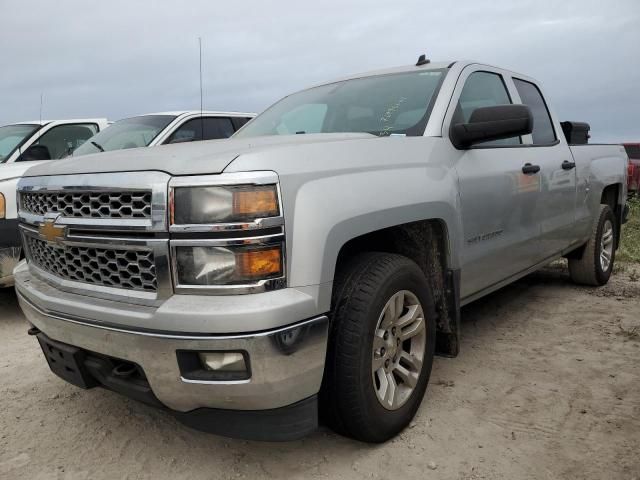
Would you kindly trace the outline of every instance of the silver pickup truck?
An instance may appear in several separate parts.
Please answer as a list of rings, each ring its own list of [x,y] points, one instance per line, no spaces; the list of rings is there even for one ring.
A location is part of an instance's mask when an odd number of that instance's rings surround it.
[[[295,439],[316,429],[320,418],[339,433],[368,442],[382,442],[396,435],[411,421],[425,394],[434,355],[454,356],[459,352],[459,308],[561,257],[567,257],[572,280],[595,287],[609,281],[625,213],[627,157],[618,145],[569,146],[535,79],[502,69],[472,62],[431,63],[421,58],[418,64],[354,76],[291,94],[272,106],[227,140],[113,152],[34,167],[19,184],[19,217],[27,259],[14,270],[19,301],[53,373],[82,388],[101,386],[167,410],[190,427],[239,437],[269,440]]]

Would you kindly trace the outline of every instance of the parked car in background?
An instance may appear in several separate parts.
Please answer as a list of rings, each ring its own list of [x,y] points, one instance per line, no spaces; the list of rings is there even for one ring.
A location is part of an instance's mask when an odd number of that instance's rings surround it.
[[[192,427],[239,437],[285,440],[305,435],[317,427],[320,410],[335,431],[370,443],[388,440],[409,424],[424,397],[435,353],[454,357],[459,351],[460,308],[564,256],[574,282],[594,286],[606,284],[612,272],[625,207],[627,158],[621,145],[569,145],[536,80],[510,71],[473,62],[430,63],[422,56],[418,64],[357,75],[288,95],[254,119],[229,140],[110,153],[35,167],[19,184],[21,230],[27,257],[15,270],[17,297],[53,373],[82,388],[102,386],[172,412]],[[566,131],[585,133],[577,123]]]
[[[107,127],[108,123],[105,118],[80,119],[24,122],[0,126],[0,287],[13,285],[12,272],[21,255],[20,241],[16,216],[15,190],[17,182],[27,169],[37,164],[66,157],[95,134]]]
[[[19,162],[60,159],[68,155],[94,135],[108,126],[108,121],[104,119],[74,119],[64,120],[21,122],[0,127],[0,165],[7,165]]]
[[[228,138],[252,118],[256,115],[252,113],[200,111],[181,111],[141,115],[120,120],[114,123],[107,129],[94,136],[73,152],[74,156],[117,150],[196,141]]]
[[[624,143],[624,147],[629,158],[627,186],[629,195],[638,195],[640,191],[640,143]]]

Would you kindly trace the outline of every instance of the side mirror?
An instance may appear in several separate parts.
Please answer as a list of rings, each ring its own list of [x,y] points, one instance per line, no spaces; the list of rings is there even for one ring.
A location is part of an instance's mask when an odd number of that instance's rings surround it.
[[[27,148],[20,156],[16,161],[28,161],[47,160],[51,160],[50,150],[44,145],[38,144],[34,144]]]
[[[489,141],[510,138],[531,133],[533,128],[533,117],[529,107],[521,104],[510,104],[478,108],[473,111],[468,122],[453,125],[450,130],[450,138],[455,147],[461,149],[468,148],[474,144]]]

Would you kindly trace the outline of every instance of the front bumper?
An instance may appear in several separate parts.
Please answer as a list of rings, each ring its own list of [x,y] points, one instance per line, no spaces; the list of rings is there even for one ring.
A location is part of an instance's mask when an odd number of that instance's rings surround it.
[[[7,287],[13,285],[14,281],[13,272],[19,261],[21,256],[21,242],[18,227],[18,223],[16,219],[0,219],[0,287]]]
[[[243,413],[252,425],[260,425],[259,417],[275,419],[283,417],[277,412],[289,414],[293,408],[295,418],[314,412],[313,417],[305,425],[317,425],[317,411],[315,397],[319,391],[324,369],[328,331],[328,318],[322,315],[277,328],[250,333],[216,334],[170,332],[119,326],[43,308],[52,293],[52,287],[30,273],[24,264],[16,270],[16,286],[19,302],[29,322],[52,340],[88,351],[134,363],[142,368],[153,393],[160,403],[176,413],[179,419],[195,427],[206,424],[205,418],[215,418],[210,423],[220,425],[229,424],[229,419],[236,418],[230,425],[240,421],[236,416]],[[223,381],[202,381],[183,378],[178,364],[176,351],[247,351],[252,373],[248,380]],[[211,303],[208,309],[213,325],[220,320],[214,304],[218,297],[201,297],[198,301],[209,298]],[[97,301],[84,299],[95,306]],[[192,312],[197,318],[203,312]],[[65,303],[61,300],[60,309],[64,309]],[[182,316],[188,316],[191,312],[185,311]],[[180,318],[176,318],[176,325],[180,325]],[[221,422],[219,418],[227,418],[227,422]]]
[[[36,327],[32,327],[28,333],[37,337],[51,370],[61,378],[75,385],[86,389],[101,386],[152,406],[167,410],[187,426],[202,431],[240,438],[267,441],[286,441],[300,438],[314,431],[318,425],[318,396],[314,395],[284,407],[262,410],[235,410],[211,408],[200,408],[187,412],[183,412],[167,409],[154,394],[144,373],[138,365],[85,350],[53,340]],[[289,350],[291,343],[283,348]],[[123,371],[130,372],[123,375]]]
[[[183,336],[172,334],[130,331],[84,323],[82,319],[68,318],[56,313],[41,311],[18,292],[18,299],[28,321],[53,340],[94,352],[135,363],[144,370],[152,390],[161,403],[173,410],[185,412],[200,408],[223,408],[241,410],[252,410],[278,408],[294,403],[317,393],[321,383],[325,359],[328,321],[325,315],[273,331],[227,336]],[[182,378],[175,353],[180,350],[197,351],[246,351],[249,355],[252,373],[250,380],[232,381],[196,381]],[[287,338],[296,338],[297,344],[287,344]]]

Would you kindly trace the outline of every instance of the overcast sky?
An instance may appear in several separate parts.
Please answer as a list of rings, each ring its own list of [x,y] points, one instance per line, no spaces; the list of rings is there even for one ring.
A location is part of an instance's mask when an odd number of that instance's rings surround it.
[[[534,77],[542,83],[551,104],[562,120],[589,121],[594,141],[640,141],[640,0],[609,0],[409,1],[224,1],[128,1],[0,0],[0,50],[2,62],[0,77],[0,124],[39,118],[40,93],[44,93],[44,118],[105,117],[113,120],[142,113],[199,108],[198,37],[203,38],[204,102],[205,109],[260,111],[284,95],[307,86],[355,72],[413,63],[423,51],[433,60],[471,59],[515,70]]]

